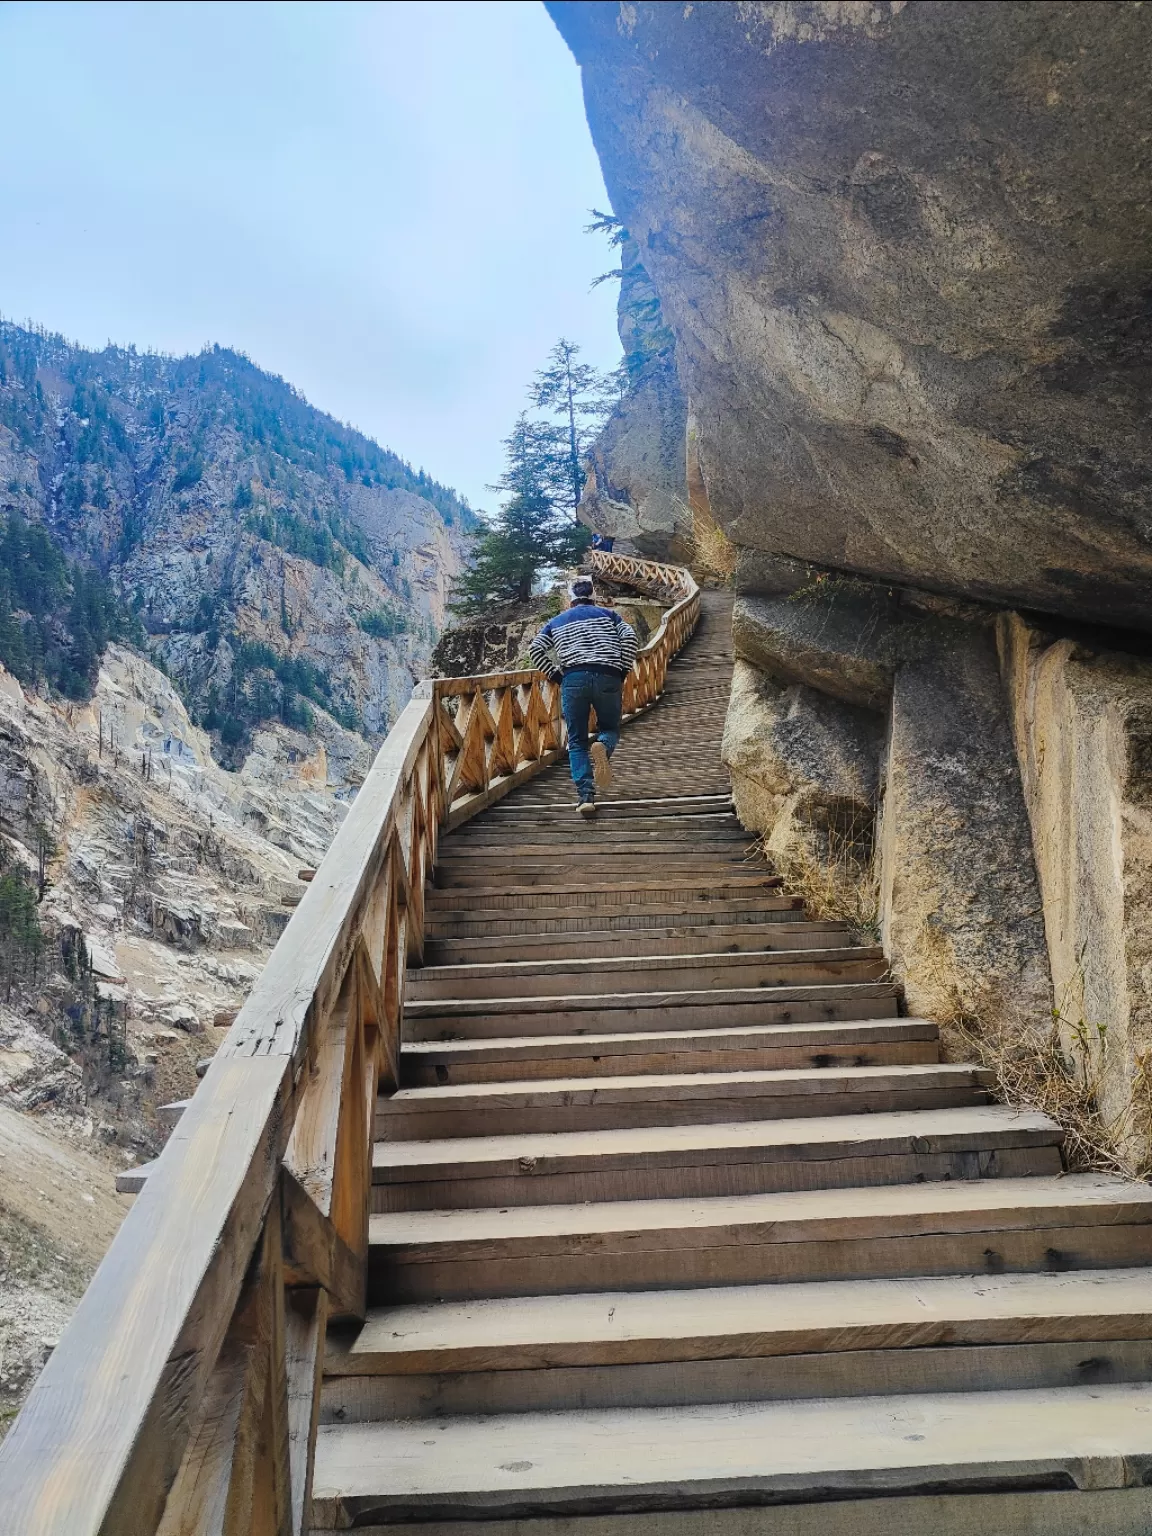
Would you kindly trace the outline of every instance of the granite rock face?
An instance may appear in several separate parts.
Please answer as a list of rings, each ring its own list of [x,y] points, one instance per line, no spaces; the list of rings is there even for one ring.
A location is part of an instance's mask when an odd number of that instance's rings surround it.
[[[610,417],[585,463],[586,480],[580,506],[581,520],[595,530],[622,541],[647,557],[677,561],[689,560],[692,553],[692,516],[686,493],[685,445],[687,416],[686,406],[674,368],[668,362],[647,371],[633,386]]]
[[[844,916],[868,926],[878,917],[872,871],[875,817],[884,725],[881,715],[846,704],[804,685],[781,686],[748,662],[737,659],[721,756],[731,773],[736,812],[745,827],[763,834],[765,850],[793,887],[816,899],[829,916]],[[819,891],[808,889],[816,879]]]
[[[687,458],[688,409],[674,361],[672,336],[664,322],[657,293],[632,238],[623,238],[621,247],[620,292],[617,310],[627,388],[585,460],[586,479],[580,506],[580,519],[589,527],[628,544],[639,553],[653,558],[688,561],[693,553],[693,519]]]
[[[872,916],[914,1013],[982,1028],[997,1039],[1041,1038],[1051,1022],[1052,990],[1031,831],[991,622],[934,611],[945,604],[829,580],[784,598],[739,598],[734,610],[734,641],[738,659],[724,748],[740,818],[765,834],[766,851],[831,915]]]
[[[582,64],[588,115],[616,212],[631,234],[675,339],[679,374],[693,411],[712,514],[736,546],[893,583],[1144,629],[1152,628],[1152,457],[1146,431],[1152,329],[1152,173],[1138,126],[1152,114],[1152,12],[1135,5],[937,3],[781,3],[551,3],[548,8]]]
[[[1004,615],[998,626],[1000,654],[1030,817],[1050,954],[1058,1021],[1066,1046],[1095,1086],[1105,1120],[1133,1165],[1148,1165],[1149,1097],[1145,1082],[1152,1055],[1152,661],[1046,632],[1016,615]]]
[[[906,660],[896,671],[891,708],[879,843],[881,931],[895,971],[903,980],[910,1012],[969,1027],[1002,1041],[1042,1041],[1051,1025],[1052,991],[1041,897],[1033,855],[1031,833],[991,629],[940,622],[918,658]]]

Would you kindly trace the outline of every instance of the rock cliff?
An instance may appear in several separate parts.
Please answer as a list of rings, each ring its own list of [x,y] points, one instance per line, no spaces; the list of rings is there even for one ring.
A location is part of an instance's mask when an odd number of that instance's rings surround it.
[[[1146,586],[1152,573],[1152,468],[1144,428],[1152,315],[1147,254],[1152,222],[1142,124],[1152,110],[1148,11],[1126,4],[781,3],[552,3],[549,9],[583,65],[588,115],[615,208],[655,286],[695,417],[712,511],[736,545],[890,581],[1152,629]]]
[[[325,788],[330,769],[322,742],[276,723],[258,731],[242,772],[228,772],[214,761],[208,734],[193,725],[171,681],[143,657],[115,644],[107,650],[89,703],[52,702],[28,692],[0,668],[0,905],[8,926],[0,932],[0,1428],[33,1377],[113,1233],[124,1203],[115,1193],[116,1174],[156,1154],[166,1133],[155,1109],[194,1091],[199,1061],[212,1055],[304,889],[298,874],[318,864],[345,812],[346,792]],[[19,922],[21,890],[40,895],[32,919]],[[366,772],[370,748],[360,738],[349,772]]]
[[[735,549],[737,670],[725,746],[743,819],[763,831],[769,852],[818,898],[880,932],[910,1005],[981,1039],[1012,1081],[1043,1089],[1041,1059],[1073,1080],[1102,1156],[1151,1167],[1150,1122],[1148,735],[1152,718],[1152,470],[1147,441],[1152,181],[1140,127],[1152,106],[1152,17],[1135,4],[781,3],[548,4],[582,68],[588,115],[617,217],[633,243],[669,333],[689,423],[686,492]],[[593,458],[589,514],[597,518],[611,464]],[[663,466],[670,481],[680,474],[679,449]]]

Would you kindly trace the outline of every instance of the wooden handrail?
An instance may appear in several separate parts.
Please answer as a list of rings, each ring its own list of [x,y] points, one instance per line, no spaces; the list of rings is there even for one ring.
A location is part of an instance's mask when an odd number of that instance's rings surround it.
[[[440,831],[458,825],[555,761],[564,744],[558,687],[531,670],[422,682],[390,732],[336,837],[0,1449],[0,1528],[9,1536],[297,1536],[306,1530],[325,1334],[329,1318],[364,1316],[373,1119],[377,1093],[397,1085],[405,970],[422,959],[425,897]],[[667,664],[696,628],[700,593],[687,570],[596,551],[588,561],[596,573],[672,602],[624,687],[625,719],[650,707],[662,693]]]

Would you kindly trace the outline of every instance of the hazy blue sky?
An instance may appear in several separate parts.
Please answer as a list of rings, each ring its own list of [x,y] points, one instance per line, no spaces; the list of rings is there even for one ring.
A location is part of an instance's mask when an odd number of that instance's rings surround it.
[[[611,367],[618,359],[612,283],[589,292],[592,277],[613,263],[602,240],[582,233],[589,209],[606,201],[583,114],[576,63],[536,0],[401,0],[397,3],[99,3],[22,3],[0,3],[0,314],[33,319],[89,346],[112,341],[172,352],[196,351],[207,341],[235,346],[300,388],[313,403],[356,425],[481,504],[500,464],[500,442],[522,405],[526,380],[561,333],[582,344],[587,360]]]

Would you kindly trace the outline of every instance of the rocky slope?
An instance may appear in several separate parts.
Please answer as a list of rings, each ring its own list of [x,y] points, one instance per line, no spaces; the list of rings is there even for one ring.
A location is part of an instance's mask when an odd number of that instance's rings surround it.
[[[673,348],[689,428],[685,498],[711,516],[735,551],[737,675],[725,746],[743,816],[816,895],[878,927],[910,1005],[974,1036],[1009,1081],[1043,1094],[1045,1072],[1076,1093],[1102,1156],[1152,1168],[1152,970],[1149,965],[1152,672],[1152,477],[1147,438],[1152,180],[1140,127],[1152,107],[1152,15],[1139,6],[840,3],[557,3],[547,6],[582,66],[588,115],[615,209],[652,284]],[[625,480],[636,454],[605,439],[593,464],[589,516],[603,516],[602,486]],[[679,448],[649,481],[681,475]]]
[[[197,1063],[213,1053],[303,890],[298,873],[318,864],[345,812],[346,792],[326,788],[331,769],[322,742],[278,724],[258,731],[241,772],[228,772],[214,761],[208,735],[193,725],[173,684],[151,664],[124,647],[109,647],[92,700],[86,704],[55,703],[25,692],[12,676],[0,670],[0,894],[44,886],[32,929],[0,936],[0,1421],[19,1400],[119,1220],[114,1175],[158,1151],[167,1130],[155,1109],[194,1090]],[[346,766],[352,777],[367,770],[369,747],[360,742]]]
[[[46,527],[70,556],[106,572],[140,615],[152,654],[164,664],[226,761],[239,765],[256,726],[275,718],[310,730],[316,705],[352,731],[379,737],[403,705],[440,632],[449,583],[459,569],[474,516],[461,499],[376,444],[312,408],[284,382],[262,372],[240,355],[215,347],[193,358],[173,359],[112,348],[90,353],[47,334],[0,323],[0,511]]]
[[[127,1198],[116,1193],[116,1174],[157,1153],[168,1128],[159,1107],[190,1093],[304,890],[298,875],[319,864],[377,745],[429,663],[475,516],[453,493],[305,403],[289,386],[220,348],[186,360],[77,349],[59,338],[0,323],[0,664],[0,783],[0,1433],[30,1384],[117,1226]]]

